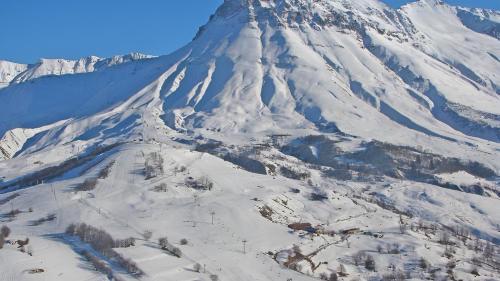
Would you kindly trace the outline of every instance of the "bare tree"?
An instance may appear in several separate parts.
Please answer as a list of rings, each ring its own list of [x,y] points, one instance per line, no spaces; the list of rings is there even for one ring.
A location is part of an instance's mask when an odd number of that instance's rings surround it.
[[[444,245],[446,245],[450,244],[450,235],[447,231],[443,231],[441,234],[440,238],[438,242]]]
[[[484,248],[483,252],[483,256],[485,259],[486,260],[492,260],[495,252],[494,246],[490,243],[488,242]]]
[[[208,191],[212,190],[212,189],[214,185],[212,181],[206,176],[204,176],[199,179],[201,180],[199,180],[203,187],[204,185],[205,189],[210,190]]]
[[[114,257],[118,264],[127,270],[127,272],[135,276],[141,277],[140,276],[144,275],[144,272],[139,268],[135,262],[130,259],[124,257],[120,254],[114,252]]]
[[[68,226],[65,231],[66,234],[71,235],[75,235],[77,226],[75,224],[72,224],[68,225]]]
[[[89,251],[85,250],[80,254],[86,259],[94,266],[95,270],[105,274],[109,277],[112,276],[112,272],[111,268],[106,265],[106,263],[101,260],[97,257],[91,254]],[[116,280],[118,279],[113,279]]]
[[[159,153],[155,152],[153,152],[148,155],[145,162],[145,173],[146,179],[150,179],[155,177],[164,173],[164,171],[163,167],[164,161],[162,157]]]
[[[477,253],[482,249],[483,245],[483,244],[479,238],[477,236],[476,239],[475,238],[473,248],[476,253]]]
[[[130,238],[116,240],[115,243],[115,247],[120,248],[126,248],[130,247],[135,246],[135,238],[130,237]]]
[[[404,222],[403,217],[400,213],[399,220],[399,224],[400,232],[401,234],[405,234],[407,229],[407,224]]]

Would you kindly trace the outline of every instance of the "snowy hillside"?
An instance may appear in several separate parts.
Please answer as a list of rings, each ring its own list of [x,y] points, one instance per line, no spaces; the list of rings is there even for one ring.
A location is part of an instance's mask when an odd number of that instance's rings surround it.
[[[376,0],[225,0],[206,25],[202,26],[192,42],[172,54],[155,58],[136,54],[105,59],[91,57],[76,61],[44,60],[33,66],[0,61],[0,150],[0,224],[13,230],[0,253],[0,280],[338,280],[498,280],[500,259],[500,176],[500,16],[499,11],[454,7],[437,0],[422,0],[395,10]]]

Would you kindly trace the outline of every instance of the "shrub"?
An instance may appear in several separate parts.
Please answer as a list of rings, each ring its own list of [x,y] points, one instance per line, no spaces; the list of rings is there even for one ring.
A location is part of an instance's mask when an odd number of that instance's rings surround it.
[[[0,236],[0,249],[2,249],[5,243],[5,239],[3,235],[1,233]]]
[[[166,237],[163,237],[158,240],[161,249],[166,251],[177,257],[181,257],[182,253],[182,251],[178,248],[169,243]],[[185,240],[184,238],[183,240]],[[187,240],[186,241],[187,243]]]
[[[152,231],[146,230],[148,231],[145,231],[142,235],[145,240],[148,241],[151,239],[153,234]]]
[[[383,248],[380,244],[378,245],[377,246],[377,251],[378,253],[382,253],[383,252]]]
[[[31,222],[31,226],[37,226],[42,224],[46,222],[52,221],[56,219],[56,215],[54,214],[50,214],[45,217],[39,219]]]
[[[370,255],[369,254],[366,258],[365,263],[365,267],[367,270],[374,271],[376,270],[376,266],[374,258]]]
[[[219,279],[217,275],[213,274],[211,275],[210,276],[210,280],[213,281],[218,281]]]
[[[179,248],[175,247],[174,246],[171,250],[171,253],[175,256],[180,258],[182,256],[182,252]]]
[[[201,270],[201,265],[198,263],[197,263],[193,266],[193,270],[197,272],[200,272]]]
[[[11,232],[10,228],[7,226],[2,226],[0,230],[0,235],[1,235],[5,238],[9,237],[9,236]]]
[[[167,190],[167,184],[165,183],[161,183],[161,184],[154,187],[153,190],[155,192],[166,192]]]
[[[1,206],[20,196],[19,193],[15,193],[15,194],[10,195],[5,198],[0,200],[0,206]]]
[[[326,194],[318,193],[312,193],[310,197],[310,200],[315,201],[323,201],[328,199],[328,196]]]
[[[115,161],[113,161],[110,163],[105,167],[98,173],[98,178],[100,179],[104,179],[108,177],[110,172],[112,168],[115,163]]]
[[[428,261],[424,258],[422,257],[419,262],[419,265],[421,269],[425,271],[426,270],[428,269],[429,265]]]
[[[392,247],[391,249],[391,245],[387,245],[387,249],[389,254],[400,254],[401,250],[400,249],[400,244],[398,243],[393,243]]]
[[[300,180],[304,180],[309,178],[311,177],[311,173],[308,171],[301,171],[295,168],[282,166],[280,168],[280,173],[285,177],[292,179]]]
[[[180,240],[180,244],[183,245],[187,245],[188,244],[188,240],[184,238]]]
[[[12,210],[5,215],[8,217],[13,218],[17,216],[17,215],[21,213],[22,212],[18,209],[14,209]]]
[[[358,266],[363,263],[363,262],[367,257],[365,253],[360,251],[361,252],[356,253],[353,257],[354,264],[357,266]]]
[[[158,239],[158,242],[160,246],[160,248],[165,249],[166,249],[169,244],[168,241],[167,237],[162,237]]]
[[[331,273],[329,278],[328,281],[338,281],[338,275],[335,273]]]
[[[450,260],[450,262],[449,260],[446,266],[448,267],[446,268],[453,269],[456,267],[456,262],[454,260]]]

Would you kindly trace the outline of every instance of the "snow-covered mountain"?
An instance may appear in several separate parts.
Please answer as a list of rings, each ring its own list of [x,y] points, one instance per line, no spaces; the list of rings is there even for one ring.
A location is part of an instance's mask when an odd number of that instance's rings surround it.
[[[59,75],[85,73],[96,71],[115,65],[127,62],[151,58],[153,57],[139,53],[133,53],[128,55],[118,56],[114,56],[110,58],[100,58],[95,56],[91,56],[86,58],[82,58],[78,60],[52,59],[41,59],[37,64],[20,64],[7,61],[0,61],[0,87],[8,85],[10,83],[20,83],[45,76],[52,75]]]
[[[5,87],[0,90],[0,162],[1,189],[0,210],[6,211],[8,201],[20,208],[32,207],[57,217],[34,226],[25,226],[42,214],[20,213],[9,223],[17,236],[30,235],[38,245],[50,249],[70,245],[58,254],[49,254],[52,263],[67,259],[66,276],[93,277],[79,265],[76,257],[85,248],[112,269],[107,278],[131,278],[115,256],[106,256],[69,234],[60,234],[70,222],[83,222],[104,228],[121,239],[151,230],[156,238],[164,232],[178,239],[188,235],[190,242],[179,260],[167,254],[150,240],[118,252],[138,264],[147,280],[205,280],[208,276],[182,269],[199,262],[209,267],[208,273],[220,275],[222,280],[310,280],[346,267],[350,277],[373,280],[399,278],[395,272],[404,269],[414,279],[457,277],[467,281],[497,278],[498,250],[490,257],[478,256],[500,242],[498,231],[500,187],[500,15],[499,11],[455,7],[436,0],[421,0],[394,10],[378,0],[226,0],[205,25],[200,28],[193,41],[172,54],[155,58],[137,55],[104,59],[92,57],[76,61],[42,60],[37,66],[0,62],[0,77]],[[26,264],[15,265],[23,256],[8,255],[0,250],[0,262],[9,262],[13,269],[4,278],[23,279],[19,272]],[[365,268],[367,252],[377,260],[378,273]],[[243,239],[251,244],[247,254],[238,251]],[[219,216],[217,222],[205,223],[213,210]],[[482,277],[471,277],[471,268],[480,271]],[[50,280],[57,280],[55,271],[47,272]],[[430,261],[425,271],[420,257]],[[29,264],[38,262],[36,255]]]

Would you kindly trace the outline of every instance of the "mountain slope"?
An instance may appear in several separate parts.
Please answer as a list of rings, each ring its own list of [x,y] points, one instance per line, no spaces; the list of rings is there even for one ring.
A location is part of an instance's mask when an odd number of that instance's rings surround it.
[[[486,140],[499,143],[498,103],[499,63],[495,58],[499,52],[498,40],[479,34],[463,25],[457,15],[457,9],[434,1],[422,1],[394,10],[376,1],[269,1],[246,1],[232,0],[225,2],[208,24],[201,29],[196,39],[180,51],[179,60],[163,68],[173,72],[165,80],[162,90],[164,117],[165,123],[174,128],[209,128],[230,132],[263,132],[276,130],[299,129],[328,132],[339,130],[353,135],[412,145],[416,138],[423,139],[424,147],[436,141],[444,143],[451,142],[482,143]],[[13,124],[0,129],[1,135],[10,129],[34,126],[8,117],[9,111],[2,110],[4,120],[12,119]],[[19,82],[38,76],[35,67],[13,80]],[[3,90],[2,97],[15,96],[18,88]],[[69,117],[50,113],[56,122]],[[14,99],[3,106],[8,107],[20,101]],[[451,36],[440,36],[447,29]],[[85,64],[75,63],[76,70]],[[29,89],[33,93],[45,90]],[[25,118],[41,119],[34,115]]]
[[[39,276],[53,280],[73,278],[107,280],[213,280],[215,274],[222,280],[317,280],[333,273],[356,280],[441,279],[483,280],[498,279],[499,210],[500,186],[500,42],[498,36],[498,11],[454,7],[437,0],[421,0],[396,10],[376,0],[226,0],[190,43],[172,54],[155,58],[84,59],[79,61],[45,60],[33,67],[3,62],[0,77],[9,83],[0,92],[0,223],[12,227],[14,240],[30,236],[36,254],[28,257],[10,245],[0,252],[0,262],[10,269],[0,273],[0,280],[26,280]],[[113,246],[92,242],[95,233]],[[64,230],[72,223],[87,223],[74,229]],[[45,272],[30,274],[35,267],[43,267]],[[101,228],[113,238],[90,227]],[[167,234],[168,243],[158,241]]]

